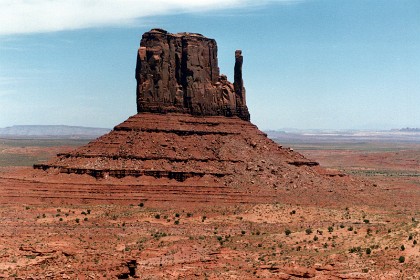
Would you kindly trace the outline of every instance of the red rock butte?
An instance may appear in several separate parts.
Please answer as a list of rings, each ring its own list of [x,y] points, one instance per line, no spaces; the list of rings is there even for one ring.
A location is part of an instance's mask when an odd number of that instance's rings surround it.
[[[325,172],[317,163],[309,160],[293,150],[283,148],[272,141],[251,122],[246,104],[245,93],[242,78],[242,67],[243,59],[241,51],[232,52],[235,56],[234,84],[230,83],[225,76],[219,73],[216,41],[195,33],[184,33],[172,34],[160,29],[153,29],[143,35],[137,57],[136,73],[137,85],[137,103],[138,113],[117,126],[109,133],[71,152],[58,154],[56,158],[44,164],[36,164],[33,168],[44,170],[50,178],[63,174],[88,174],[98,179],[131,178],[130,184],[138,186],[162,185],[175,187],[184,194],[193,187],[194,191],[203,190],[202,197],[205,201],[213,195],[218,196],[229,193],[233,201],[246,201],[254,198],[248,194],[252,188],[252,193],[261,192],[262,197],[271,197],[274,191],[280,188],[287,190],[301,186],[312,187],[328,184]]]

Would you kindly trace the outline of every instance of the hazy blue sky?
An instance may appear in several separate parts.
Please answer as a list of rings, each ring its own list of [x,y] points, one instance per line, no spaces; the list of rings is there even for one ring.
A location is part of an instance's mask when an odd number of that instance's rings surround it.
[[[286,127],[336,129],[385,129],[405,127],[420,127],[420,0],[343,0],[259,1],[219,0],[212,1],[172,0],[139,1],[129,0],[67,0],[32,0],[0,0],[0,127],[22,124],[60,124],[105,127],[112,127],[136,113],[134,72],[137,50],[142,34],[154,27],[163,28],[173,33],[186,31],[199,33],[218,40],[220,73],[225,73],[233,82],[234,51],[242,48],[244,57],[244,80],[252,122],[262,129],[277,129]]]

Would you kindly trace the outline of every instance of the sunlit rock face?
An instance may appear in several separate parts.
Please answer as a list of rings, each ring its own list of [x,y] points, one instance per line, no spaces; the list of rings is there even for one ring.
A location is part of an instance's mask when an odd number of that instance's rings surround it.
[[[143,35],[138,52],[136,69],[137,89],[137,112],[153,112],[166,113],[173,112],[207,116],[237,116],[244,120],[250,121],[250,117],[246,103],[242,77],[242,65],[243,59],[241,50],[235,51],[234,83],[228,82],[226,75],[220,75],[217,54],[217,44],[215,40],[196,33],[181,33],[173,34],[161,29],[153,29]]]

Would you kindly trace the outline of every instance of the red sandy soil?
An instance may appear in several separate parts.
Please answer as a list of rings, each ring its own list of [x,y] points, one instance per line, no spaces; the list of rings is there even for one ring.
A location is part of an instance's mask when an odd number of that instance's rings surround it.
[[[388,152],[378,152],[367,157],[366,152],[329,150],[305,151],[305,156],[321,162],[322,166],[352,172],[363,166],[379,173],[354,172],[353,176],[343,176],[341,171],[305,166],[298,167],[276,162],[262,148],[255,157],[245,164],[244,169],[253,161],[253,167],[242,181],[252,183],[241,186],[231,177],[220,178],[206,175],[181,182],[172,179],[147,177],[104,178],[96,179],[88,175],[60,174],[53,170],[46,172],[25,167],[3,167],[0,171],[0,279],[115,279],[119,277],[146,279],[302,279],[420,279],[420,244],[414,244],[420,241],[420,186],[419,167],[420,151],[414,149],[394,155],[390,161]],[[278,181],[269,176],[271,169],[264,170],[266,163],[264,157],[282,167]],[[137,264],[134,274],[130,276],[128,264],[133,259]],[[404,256],[404,263],[398,260]]]

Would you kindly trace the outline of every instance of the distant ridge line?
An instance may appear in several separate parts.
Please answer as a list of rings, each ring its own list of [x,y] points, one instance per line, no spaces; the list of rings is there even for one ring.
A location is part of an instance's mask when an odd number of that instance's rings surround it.
[[[58,125],[15,125],[10,127],[0,128],[0,137],[8,137],[6,138],[15,137],[42,137],[40,138],[49,137],[57,137],[86,138],[95,138],[107,133],[112,129],[105,128],[87,127],[80,126]]]

